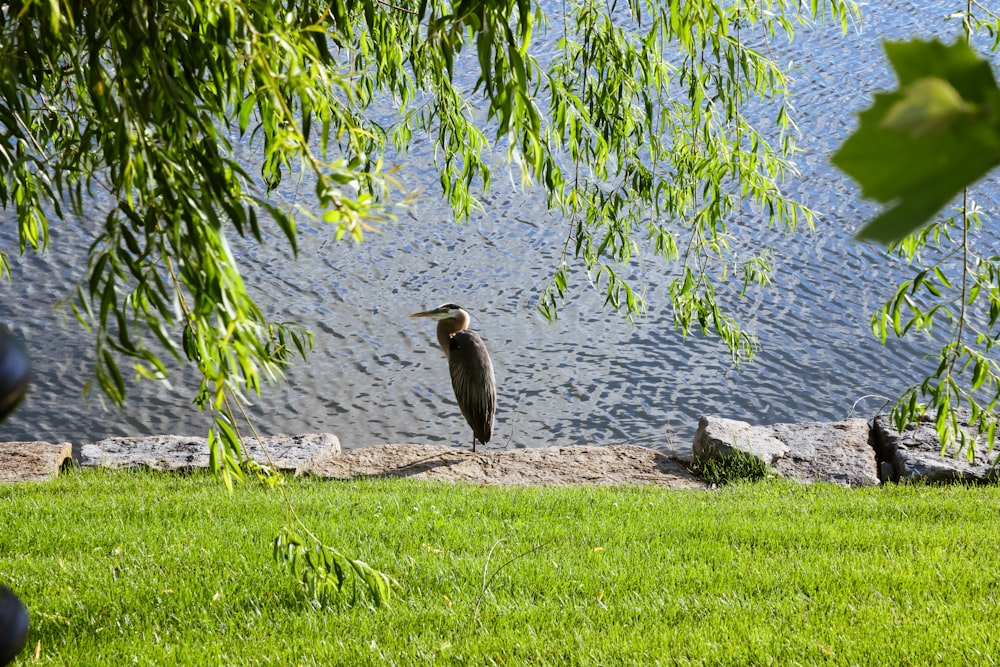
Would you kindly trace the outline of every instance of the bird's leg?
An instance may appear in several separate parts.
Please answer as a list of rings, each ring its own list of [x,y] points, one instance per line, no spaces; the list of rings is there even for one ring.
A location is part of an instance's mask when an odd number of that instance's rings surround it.
[[[472,452],[475,453],[476,451],[476,439],[475,435],[474,435],[472,443]]]

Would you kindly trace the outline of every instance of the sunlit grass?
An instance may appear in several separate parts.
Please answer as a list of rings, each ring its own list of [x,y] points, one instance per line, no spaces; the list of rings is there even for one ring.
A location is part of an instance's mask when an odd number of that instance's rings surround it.
[[[33,614],[29,647],[16,664],[33,664],[38,645],[41,665],[108,665],[657,664],[741,665],[746,664],[995,664],[1000,648],[997,632],[1000,491],[994,488],[902,487],[847,489],[766,480],[707,492],[625,488],[489,488],[392,480],[343,483],[289,478],[286,487],[298,511],[327,542],[392,573],[405,588],[386,610],[347,606],[316,611],[291,576],[271,559],[271,542],[287,518],[278,494],[256,485],[231,493],[206,476],[72,471],[51,484],[0,485],[0,580],[20,593]]]

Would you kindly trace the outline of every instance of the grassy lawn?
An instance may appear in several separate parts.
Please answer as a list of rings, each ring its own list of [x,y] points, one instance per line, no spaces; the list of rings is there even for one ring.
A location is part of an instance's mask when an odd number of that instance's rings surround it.
[[[219,482],[201,475],[76,471],[44,484],[0,485],[0,581],[17,590],[33,613],[29,646],[15,665],[41,665],[560,665],[686,664],[709,665],[990,665],[1000,661],[997,611],[1000,607],[1000,489],[909,486],[850,490],[770,481],[732,486],[711,492],[682,492],[640,488],[485,488],[392,480],[351,482],[288,479],[286,486],[300,514],[327,542],[394,574],[405,588],[386,609],[347,606],[315,611],[295,580],[271,556],[271,542],[287,519],[278,493],[253,484],[228,494]]]

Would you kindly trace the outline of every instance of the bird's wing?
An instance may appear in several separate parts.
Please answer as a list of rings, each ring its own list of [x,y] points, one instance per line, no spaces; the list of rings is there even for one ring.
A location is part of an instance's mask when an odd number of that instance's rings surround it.
[[[493,423],[496,407],[496,383],[492,363],[482,339],[473,331],[465,330],[457,333],[451,337],[448,356],[450,373],[453,387],[460,409],[472,428],[477,439],[483,443],[488,443],[492,435]]]

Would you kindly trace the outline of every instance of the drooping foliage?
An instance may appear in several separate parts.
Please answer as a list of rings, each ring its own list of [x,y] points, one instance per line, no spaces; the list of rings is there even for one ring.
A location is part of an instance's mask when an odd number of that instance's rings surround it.
[[[460,217],[468,215],[491,180],[488,151],[500,146],[526,182],[540,186],[567,222],[567,253],[540,305],[552,316],[568,285],[570,260],[579,260],[606,289],[609,304],[631,315],[642,311],[642,297],[617,275],[643,244],[679,267],[672,288],[677,326],[721,333],[737,359],[752,353],[751,341],[715,300],[715,286],[735,273],[744,283],[768,281],[767,266],[757,254],[743,257],[729,246],[731,227],[758,222],[743,206],[754,201],[768,222],[791,226],[811,214],[779,189],[795,142],[783,96],[787,85],[781,68],[766,55],[768,42],[827,11],[845,25],[853,9],[847,2],[801,4],[781,1],[724,3],[635,2],[620,6],[584,0],[555,7],[562,15],[547,17],[543,6],[520,2],[208,2],[85,3],[50,1],[11,2],[3,16],[0,46],[0,203],[17,209],[22,250],[46,246],[50,218],[77,217],[96,227],[89,268],[77,302],[82,319],[95,328],[100,386],[117,401],[125,394],[119,359],[128,357],[143,374],[158,378],[165,370],[147,332],[169,352],[198,362],[206,378],[205,392],[220,406],[222,389],[259,389],[261,377],[276,377],[294,349],[304,353],[309,337],[293,327],[268,322],[247,294],[225,235],[261,238],[262,210],[295,248],[296,215],[314,213],[333,225],[332,235],[359,238],[368,222],[386,213],[393,185],[380,160],[389,139],[404,150],[415,133],[427,133],[436,144],[443,191]],[[315,183],[316,202],[303,210],[279,209],[266,196],[288,170],[306,170]],[[747,119],[745,108],[772,99],[776,127],[760,130]],[[260,175],[250,173],[233,149],[242,140],[260,151]],[[400,117],[381,124],[367,111],[374,100],[394,100]],[[540,32],[557,46],[544,62],[532,54]],[[478,72],[474,86],[455,70]]]
[[[272,225],[296,249],[296,221],[303,215],[329,222],[331,236],[356,239],[406,197],[382,162],[388,146],[403,152],[415,136],[426,136],[434,144],[442,191],[460,220],[474,211],[499,156],[527,187],[540,188],[566,225],[565,252],[538,307],[552,317],[570,286],[572,266],[581,266],[606,293],[607,304],[630,317],[643,311],[642,293],[624,277],[638,251],[659,255],[674,277],[670,289],[677,328],[720,335],[737,361],[753,355],[754,340],[727,311],[720,293],[736,293],[771,279],[765,253],[744,250],[732,241],[746,226],[811,224],[811,212],[781,191],[795,145],[784,71],[771,55],[774,40],[791,38],[795,25],[829,18],[843,30],[857,11],[850,0],[737,0],[532,3],[528,0],[127,0],[111,3],[71,0],[11,0],[0,13],[0,205],[16,211],[21,252],[45,250],[51,223],[75,220],[95,231],[74,309],[95,338],[97,384],[118,403],[127,391],[123,362],[152,379],[165,375],[164,353],[195,364],[203,377],[197,403],[217,415],[210,437],[214,463],[229,480],[240,476],[238,416],[243,392],[257,392],[311,345],[309,334],[290,323],[271,322],[248,293],[229,241],[235,236],[261,243]],[[314,182],[314,200],[294,208],[277,206],[268,194],[291,172]],[[344,574],[339,557],[307,558],[307,540],[283,543],[298,560]],[[383,577],[376,600],[390,589]],[[399,112],[386,121],[387,104]]]

